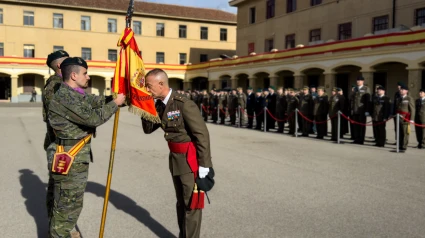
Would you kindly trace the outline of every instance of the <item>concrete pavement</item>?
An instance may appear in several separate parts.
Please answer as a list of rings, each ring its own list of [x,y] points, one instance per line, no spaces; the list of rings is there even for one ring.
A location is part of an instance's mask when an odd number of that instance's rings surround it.
[[[213,162],[216,173],[216,185],[209,194],[212,203],[207,205],[203,212],[202,237],[398,237],[425,237],[425,151],[411,148],[401,154],[390,152],[395,146],[380,148],[347,144],[337,145],[328,141],[321,141],[310,138],[296,138],[286,135],[208,124],[211,136]],[[168,149],[160,130],[150,135],[144,135],[139,117],[129,114],[125,107],[121,112],[111,194],[104,237],[177,237],[178,231],[175,210],[174,190],[168,168]],[[2,166],[0,166],[0,209],[2,216],[0,227],[3,237],[45,237],[47,230],[47,220],[44,202],[47,179],[47,167],[43,144],[45,128],[41,118],[41,107],[32,108],[0,107],[0,146]],[[108,165],[113,119],[98,129],[97,138],[92,142],[95,160],[90,169],[88,186],[86,190],[84,208],[78,223],[84,238],[98,237]],[[410,137],[412,147],[417,142],[413,133]]]

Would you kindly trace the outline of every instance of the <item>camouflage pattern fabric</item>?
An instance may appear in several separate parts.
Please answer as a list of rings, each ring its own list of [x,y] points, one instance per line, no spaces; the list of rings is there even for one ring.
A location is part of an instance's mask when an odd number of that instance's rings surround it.
[[[57,75],[54,75],[50,76],[45,85],[42,94],[43,110],[42,115],[43,113],[43,121],[46,122],[46,126],[47,130],[45,137],[44,144],[44,150],[47,150],[47,148],[51,143],[55,141],[55,135],[52,128],[49,123],[48,120],[48,115],[47,115],[50,102],[53,96],[58,89],[62,81],[61,77]]]
[[[47,149],[47,155],[49,175],[49,182],[46,200],[50,226],[49,237],[70,237],[69,233],[75,226],[83,206],[83,196],[87,180],[89,163],[91,155],[91,143],[87,143],[76,156],[73,164],[68,175],[59,175],[51,173],[51,169],[53,157],[56,150],[56,143],[53,141]],[[50,124],[55,131],[58,139],[65,140],[73,139],[78,140],[95,131],[95,128],[108,121],[117,110],[118,106],[112,101],[112,97],[106,98],[102,96],[88,95],[83,95],[71,88],[67,84],[62,83],[50,102],[48,114],[48,119]],[[66,152],[73,146],[64,146]]]

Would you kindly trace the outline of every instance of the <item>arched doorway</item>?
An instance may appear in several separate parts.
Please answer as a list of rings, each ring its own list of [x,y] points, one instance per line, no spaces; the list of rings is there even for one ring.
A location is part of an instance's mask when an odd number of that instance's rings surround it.
[[[310,68],[302,71],[303,74],[305,75],[303,85],[309,86],[310,87],[314,85],[316,87],[325,85],[324,78],[324,70],[319,68]]]
[[[386,63],[381,63],[372,67],[376,70],[373,75],[373,85],[368,85],[371,89],[371,93],[374,93],[374,89],[377,84],[379,84],[386,88],[386,94],[389,96],[394,95],[398,89],[397,84],[398,82],[402,82],[408,86],[408,74],[407,65],[403,63],[397,62],[384,62]],[[416,95],[413,96],[416,97]]]
[[[219,77],[219,87],[222,89],[224,89],[232,87],[231,76],[229,75],[223,75]]]
[[[208,90],[209,82],[208,83],[208,78],[204,77],[197,77],[192,79],[192,89],[195,90]]]
[[[259,72],[253,75],[256,77],[256,81],[255,85],[259,88],[264,89],[268,88],[270,86],[270,82],[269,73],[263,72]]]
[[[357,77],[362,73],[360,73],[361,67],[353,65],[344,65],[336,68],[334,70],[336,74],[335,77],[335,81],[336,87],[340,88],[343,90],[343,94],[348,96],[350,91],[351,92],[352,85],[356,85],[356,81]]]
[[[183,90],[183,79],[177,78],[169,78],[169,85],[172,89],[179,90]]]
[[[18,76],[18,102],[31,102],[32,100],[32,93],[34,89],[36,93],[35,99],[35,102],[41,102],[41,97],[42,91],[44,87],[44,76],[37,74],[30,73],[26,73]]]
[[[244,92],[249,86],[249,76],[246,74],[243,73],[241,74],[236,75],[237,81],[237,87],[241,87],[243,90]]]
[[[94,94],[100,96],[105,95],[106,91],[105,90],[105,78],[101,76],[93,75],[91,75],[90,78],[88,88],[85,89],[85,92],[89,94]]]
[[[0,73],[0,100],[10,100],[11,86],[11,79],[10,75],[4,73]]]
[[[279,71],[275,74],[278,76],[277,85],[276,85],[277,87],[292,88],[294,87],[294,72],[287,70],[281,70],[283,71]]]

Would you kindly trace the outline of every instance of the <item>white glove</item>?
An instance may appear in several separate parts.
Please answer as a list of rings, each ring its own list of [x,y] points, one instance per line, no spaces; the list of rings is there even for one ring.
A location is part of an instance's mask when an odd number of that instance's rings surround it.
[[[204,178],[208,175],[209,171],[209,168],[205,168],[201,166],[199,166],[199,171],[198,169],[199,176],[200,178]]]
[[[368,117],[366,116],[370,116],[369,112],[365,112],[365,116]]]
[[[409,122],[412,124],[414,124],[414,121],[412,120]]]

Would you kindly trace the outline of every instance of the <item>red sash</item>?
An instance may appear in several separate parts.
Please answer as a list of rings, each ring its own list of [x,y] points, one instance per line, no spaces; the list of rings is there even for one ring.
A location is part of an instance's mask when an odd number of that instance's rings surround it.
[[[405,112],[398,110],[397,113],[403,116],[405,119],[410,121],[411,113],[407,112]]]
[[[196,175],[199,167],[197,158],[196,149],[193,142],[180,143],[168,142],[168,144],[169,148],[172,153],[177,153],[186,154],[186,156],[187,162],[192,172]]]

